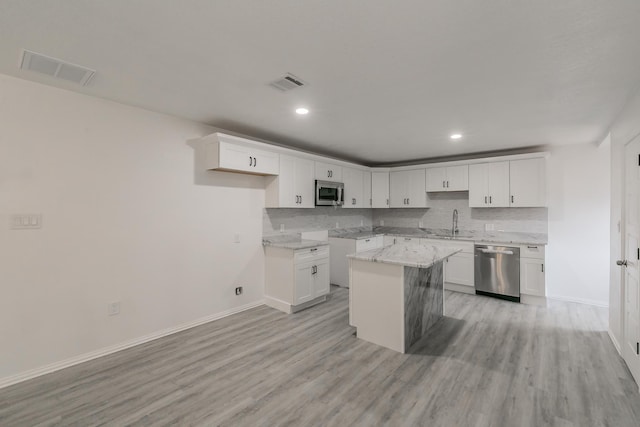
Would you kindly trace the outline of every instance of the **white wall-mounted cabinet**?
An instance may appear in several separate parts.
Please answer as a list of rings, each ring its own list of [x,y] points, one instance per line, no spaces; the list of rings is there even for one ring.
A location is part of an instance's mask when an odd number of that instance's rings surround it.
[[[415,170],[410,170],[394,171],[390,172],[390,207],[395,208],[422,208],[427,207],[427,203],[425,181],[425,169],[417,169]]]
[[[546,160],[543,158],[533,158],[531,159],[514,160],[510,161],[510,207],[542,207],[546,206]]]
[[[545,247],[542,245],[522,245],[520,252],[520,290],[521,294],[544,297],[546,295],[545,280]]]
[[[465,191],[469,190],[469,169],[468,165],[460,165],[456,166],[428,168],[426,168],[426,191],[430,192]]]
[[[267,182],[265,192],[265,207],[270,208],[312,208],[315,206],[314,193],[314,161],[281,154],[279,159],[280,169],[279,175],[267,178]]]
[[[359,169],[350,168],[342,168],[342,175],[344,186],[344,203],[343,208],[358,208],[369,207],[367,198],[367,204],[364,203],[364,171]]]
[[[255,174],[262,175],[278,175],[279,171],[279,156],[277,153],[259,149],[252,145],[236,141],[229,142],[220,140],[220,137],[213,137],[206,141],[205,149],[206,163],[206,168],[210,170],[217,170]]]
[[[342,174],[343,168],[337,165],[329,163],[319,162],[315,161],[315,180],[338,182],[343,182],[343,178]]]
[[[469,207],[509,207],[509,161],[504,162],[482,163],[469,165]]]
[[[363,207],[368,208],[372,208],[372,173],[369,171],[363,171],[363,179],[364,177],[363,186],[364,186],[363,193]]]
[[[390,197],[389,188],[389,172],[372,172],[371,176],[372,197],[372,208],[389,208],[390,204],[389,195]]]
[[[287,313],[291,313],[324,301],[330,290],[329,273],[329,246],[322,246],[314,248],[296,250],[267,246],[265,250],[265,301],[267,305]]]

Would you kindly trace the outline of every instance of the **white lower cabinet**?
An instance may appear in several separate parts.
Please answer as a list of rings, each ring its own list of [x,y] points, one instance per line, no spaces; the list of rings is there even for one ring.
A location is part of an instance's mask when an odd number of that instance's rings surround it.
[[[383,238],[383,246],[387,246],[392,245],[396,243],[396,236],[388,235],[384,235]]]
[[[421,239],[422,244],[429,244],[457,249],[461,251],[453,255],[446,260],[444,264],[444,281],[447,286],[453,290],[463,290],[467,292],[472,292],[475,285],[474,280],[474,242],[464,242],[447,240],[431,239]],[[462,285],[470,288],[457,288],[457,285]]]
[[[545,255],[544,246],[540,245],[523,245],[520,252],[521,256],[520,261],[520,290],[521,294],[542,297],[546,297],[545,276]]]
[[[382,234],[363,239],[333,238],[329,238],[330,248],[330,283],[343,287],[349,287],[349,265],[347,255],[354,253],[361,252],[382,247],[384,243]]]
[[[330,251],[328,245],[312,248],[296,250],[271,246],[265,247],[265,303],[270,306],[286,313],[292,313],[324,301],[330,290],[329,273],[329,263]]]

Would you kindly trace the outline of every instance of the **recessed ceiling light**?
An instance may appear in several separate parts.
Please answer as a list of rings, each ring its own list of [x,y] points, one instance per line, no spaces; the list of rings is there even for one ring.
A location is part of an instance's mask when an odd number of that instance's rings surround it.
[[[296,109],[295,112],[300,115],[305,115],[309,113],[309,110],[306,108],[301,107]]]
[[[458,140],[462,138],[462,134],[458,133],[453,133],[455,134],[451,134],[450,137],[451,140]]]

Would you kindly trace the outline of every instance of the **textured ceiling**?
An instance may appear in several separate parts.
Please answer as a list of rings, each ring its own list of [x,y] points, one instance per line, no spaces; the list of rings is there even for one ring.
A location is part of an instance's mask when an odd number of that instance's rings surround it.
[[[0,72],[186,118],[300,148],[375,164],[540,145],[596,142],[604,136],[615,117],[640,83],[640,3],[636,0],[520,0],[340,1],[188,0],[3,0],[0,4]],[[96,75],[86,88],[19,70],[21,49],[29,49],[98,70]],[[282,94],[267,85],[288,71],[308,82],[309,86]],[[307,117],[296,116],[292,110],[304,104],[312,111]],[[465,135],[460,143],[451,144],[447,136],[454,130]]]

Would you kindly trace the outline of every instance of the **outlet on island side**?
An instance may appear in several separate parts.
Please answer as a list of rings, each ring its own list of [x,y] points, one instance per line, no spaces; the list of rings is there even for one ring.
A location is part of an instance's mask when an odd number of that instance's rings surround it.
[[[108,316],[112,316],[117,315],[120,313],[120,301],[115,301],[117,302],[112,302],[108,304],[108,310],[107,308],[108,314]]]
[[[243,291],[243,287],[241,286],[235,288],[235,295],[241,295]]]

